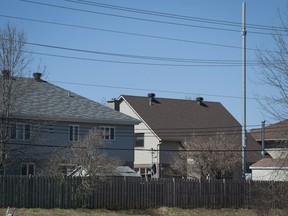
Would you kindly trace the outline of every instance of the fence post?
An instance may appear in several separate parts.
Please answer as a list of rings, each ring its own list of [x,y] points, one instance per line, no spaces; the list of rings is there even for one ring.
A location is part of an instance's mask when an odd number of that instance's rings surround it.
[[[176,207],[176,186],[175,183],[176,185],[175,178],[176,177],[173,177],[173,207]]]
[[[224,177],[223,180],[223,208],[226,208],[226,181]]]

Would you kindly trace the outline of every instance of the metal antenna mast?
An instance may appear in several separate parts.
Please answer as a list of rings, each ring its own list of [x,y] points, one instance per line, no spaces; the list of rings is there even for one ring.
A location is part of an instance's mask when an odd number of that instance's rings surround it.
[[[245,179],[246,171],[246,34],[247,36],[246,27],[246,2],[243,2],[242,5],[242,101],[242,113],[243,111],[242,116],[242,178]]]

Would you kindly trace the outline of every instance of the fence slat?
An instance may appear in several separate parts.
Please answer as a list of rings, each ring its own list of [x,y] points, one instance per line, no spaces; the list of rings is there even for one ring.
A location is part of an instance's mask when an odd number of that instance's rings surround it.
[[[123,177],[107,178],[96,178],[92,181],[96,184],[90,194],[79,195],[79,192],[82,179],[80,177],[66,178],[61,178],[45,176],[32,176],[28,177],[20,176],[0,176],[0,208],[14,207],[21,208],[80,208],[84,207],[93,208],[124,209],[156,208],[162,206],[184,208],[248,208],[251,204],[252,196],[259,195],[259,192],[255,193],[255,188],[260,187],[268,187],[275,188],[276,182],[258,182],[226,180],[199,180],[175,179],[148,179]],[[275,207],[281,207],[286,204],[283,202],[275,204]]]

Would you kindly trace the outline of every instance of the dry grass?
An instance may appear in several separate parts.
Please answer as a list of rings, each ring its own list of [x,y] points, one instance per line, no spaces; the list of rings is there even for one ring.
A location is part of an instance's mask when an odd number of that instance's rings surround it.
[[[193,215],[192,216],[233,216],[231,215],[244,216],[248,215],[251,216],[257,216],[253,210],[241,209],[237,210],[233,209],[221,209],[217,210],[197,209],[192,210],[173,208],[162,207],[157,209],[139,210],[131,210],[115,211],[105,210],[73,209],[16,209],[16,215],[19,216],[59,216],[97,216],[122,216],[127,215],[140,216],[176,216],[180,215],[187,216]],[[0,215],[4,215],[6,209],[1,209]]]

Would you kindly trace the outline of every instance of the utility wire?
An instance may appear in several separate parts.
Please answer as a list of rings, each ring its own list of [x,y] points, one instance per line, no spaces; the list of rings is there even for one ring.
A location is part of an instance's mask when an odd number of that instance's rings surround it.
[[[99,147],[94,149],[105,150],[124,151],[136,151],[159,152],[212,152],[210,153],[217,152],[240,152],[243,150],[239,149],[179,149],[175,150],[169,149],[155,149],[135,148],[115,148],[103,147]],[[9,145],[26,146],[42,147],[59,148],[65,149],[65,148],[69,149],[70,148],[80,148],[85,149],[85,147],[79,147],[71,145],[61,145],[41,144],[26,143],[12,142],[8,142],[7,144]],[[248,149],[245,151],[252,152],[259,152],[262,150],[260,149]],[[286,150],[281,150],[284,151],[288,151],[288,150],[284,149]],[[281,151],[279,150],[274,150],[277,151]]]
[[[233,66],[237,66],[241,65],[241,61],[239,60],[214,60],[210,59],[206,60],[200,59],[177,58],[173,57],[150,56],[139,55],[135,55],[119,53],[104,52],[100,51],[91,50],[83,49],[68,47],[59,46],[40,43],[26,42],[25,43],[29,45],[47,48],[63,50],[68,51],[78,52],[82,53],[95,54],[109,56],[121,57],[128,58],[132,58],[144,60],[162,61],[175,62],[189,63],[208,64],[214,64],[213,66],[219,65],[224,66],[222,65]],[[258,62],[256,61],[249,61],[251,65],[252,64]],[[0,38],[2,40],[9,40],[5,38],[4,38]],[[86,58],[81,58],[84,59]]]
[[[199,93],[188,92],[172,91],[167,90],[151,89],[137,88],[118,86],[107,85],[93,84],[83,83],[73,82],[49,80],[49,82],[54,83],[68,84],[72,85],[87,86],[93,87],[108,88],[119,89],[134,90],[138,91],[155,92],[168,93],[186,95],[199,95]],[[220,97],[225,98],[229,98],[242,99],[242,97],[240,96],[223,95],[209,94],[205,94],[201,93],[202,96]],[[252,100],[261,100],[261,98],[251,97],[247,97],[247,99]]]
[[[143,18],[133,17],[121,15],[112,14],[87,10],[75,8],[58,5],[52,4],[42,3],[30,0],[21,0],[21,1],[29,3],[52,7],[57,8],[75,11],[102,15],[115,17],[129,19],[141,21],[145,21],[150,22],[165,24],[180,26],[189,27],[195,27],[199,28],[217,30],[234,32],[239,32],[239,30],[230,29],[226,28],[221,28],[204,26],[187,24],[164,21],[148,19]]]
[[[236,29],[221,28],[208,26],[194,25],[189,24],[179,23],[164,21],[148,19],[143,18],[133,17],[121,15],[112,14],[100,12],[93,11],[89,10],[85,10],[81,9],[68,7],[59,5],[43,3],[30,0],[19,0],[28,3],[36,4],[44,6],[48,6],[63,9],[70,10],[74,11],[81,12],[96,14],[109,16],[121,18],[131,19],[140,21],[144,21],[157,23],[173,25],[179,26],[190,27],[206,29],[215,30],[227,31],[234,32],[240,32],[240,30]],[[249,33],[260,34],[267,35],[271,35],[276,34],[274,35],[279,35],[279,33],[275,34],[275,33],[268,32],[270,33],[265,32],[249,31]],[[279,31],[283,31],[279,28],[278,27]],[[254,25],[254,27],[255,29],[256,25]]]
[[[21,17],[6,15],[0,14],[0,17],[5,17],[5,18],[21,20],[40,23],[56,25],[70,27],[82,29],[84,29],[96,31],[100,31],[119,34],[129,35],[143,37],[156,39],[173,41],[180,42],[197,44],[227,48],[238,49],[242,49],[242,47],[240,46],[236,46],[232,45],[215,43],[200,41],[191,40],[185,39],[175,38],[160,36],[144,34],[129,32],[115,30],[109,29],[98,28],[80,25],[70,24],[66,23],[62,23],[51,21],[35,19]],[[271,52],[275,52],[277,51],[271,50],[265,50],[253,48],[245,48],[249,51],[260,51]]]
[[[189,40],[185,39],[175,38],[160,36],[144,34],[130,32],[120,31],[109,29],[98,28],[80,25],[71,24],[55,22],[28,18],[12,16],[0,14],[0,17],[5,17],[5,18],[21,20],[35,22],[49,24],[57,25],[61,26],[72,27],[77,28],[90,30],[107,32],[121,34],[144,37],[158,39],[174,41],[181,42],[198,44],[214,46],[230,48],[239,49],[243,49],[241,48],[243,47],[224,44],[213,43],[200,41]],[[256,51],[259,49],[250,48],[247,48],[247,50]]]
[[[194,17],[181,15],[168,13],[159,12],[147,10],[137,9],[136,8],[124,7],[116,5],[107,4],[95,2],[84,0],[64,0],[64,1],[81,4],[82,5],[86,5],[104,8],[107,8],[117,10],[130,12],[148,15],[151,15],[159,17],[172,18],[181,20],[185,20],[205,23],[222,25],[231,26],[240,28],[242,27],[242,23],[236,22],[213,19],[202,18],[198,17]],[[286,29],[281,27],[267,26],[268,25],[249,24],[249,23],[245,26],[249,28],[254,28],[256,29],[274,31],[272,30],[285,31],[286,33]]]

